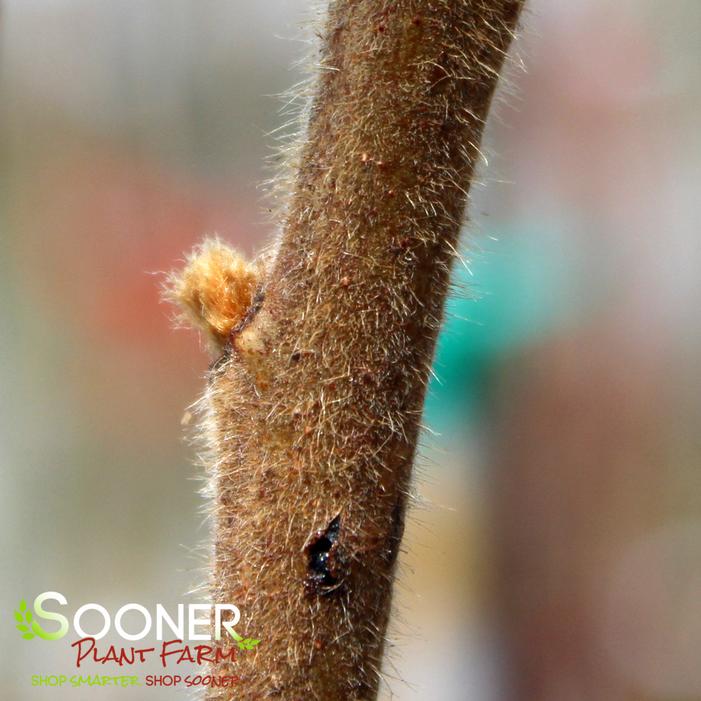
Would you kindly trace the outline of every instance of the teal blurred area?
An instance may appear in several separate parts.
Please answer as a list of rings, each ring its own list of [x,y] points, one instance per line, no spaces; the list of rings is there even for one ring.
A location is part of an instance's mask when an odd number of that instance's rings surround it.
[[[533,0],[488,126],[481,164],[429,388],[412,512],[403,549],[382,698],[502,701],[695,701],[701,698],[701,431],[701,263],[699,191],[701,184],[701,4],[696,1]],[[61,672],[75,663],[68,647],[20,639],[11,616],[19,601],[47,590],[63,591],[72,606],[94,600],[112,609],[132,600],[148,605],[194,601],[206,578],[207,528],[197,490],[202,486],[186,410],[202,391],[207,357],[196,336],[172,328],[171,313],[159,300],[160,281],[205,234],[215,232],[249,254],[269,240],[275,230],[260,183],[271,174],[264,162],[291,127],[281,92],[301,81],[310,44],[309,3],[297,0],[249,3],[226,0],[0,0],[0,467],[3,487],[0,493],[0,699],[79,698],[74,690],[33,690],[29,675]],[[125,698],[130,691],[102,689],[100,699]],[[149,698],[172,698],[174,692],[147,690]]]
[[[586,271],[578,269],[578,252],[574,243],[563,239],[556,230],[548,231],[545,223],[541,229],[495,231],[471,247],[468,239],[464,258],[457,259],[452,278],[452,293],[446,304],[444,325],[439,338],[425,409],[425,417],[429,426],[445,427],[455,421],[457,430],[467,422],[476,422],[489,394],[491,371],[499,360],[529,345],[563,325],[580,323],[587,313],[593,313],[598,302],[596,293],[589,298],[580,296],[578,288]]]

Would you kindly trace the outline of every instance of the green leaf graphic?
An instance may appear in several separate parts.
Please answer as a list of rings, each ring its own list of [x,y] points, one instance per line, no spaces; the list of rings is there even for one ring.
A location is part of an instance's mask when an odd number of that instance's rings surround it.
[[[239,648],[243,650],[251,650],[255,648],[261,641],[257,639],[246,638],[238,643]]]
[[[33,618],[31,611],[28,608],[26,600],[22,599],[19,604],[19,610],[14,610],[14,617],[17,622],[16,627],[22,634],[22,638],[29,640],[34,638],[35,634],[30,628]]]
[[[230,631],[231,636],[237,643],[238,648],[241,650],[251,650],[255,648],[261,641],[258,639],[249,638],[245,638],[238,634],[235,630]]]

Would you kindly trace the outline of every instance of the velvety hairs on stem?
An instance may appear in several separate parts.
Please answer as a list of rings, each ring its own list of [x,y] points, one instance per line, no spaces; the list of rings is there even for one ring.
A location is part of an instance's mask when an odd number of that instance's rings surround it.
[[[306,121],[293,158],[279,241],[266,264],[249,264],[219,242],[204,244],[189,261],[184,273],[172,277],[168,287],[188,318],[205,331],[216,353],[203,403],[214,539],[211,584],[215,600],[235,603],[242,611],[240,631],[262,641],[254,650],[241,652],[235,664],[215,665],[211,672],[239,676],[235,687],[207,691],[210,699],[369,700],[376,697],[394,576],[424,395],[485,118],[521,9],[521,0],[332,0],[326,13]]]

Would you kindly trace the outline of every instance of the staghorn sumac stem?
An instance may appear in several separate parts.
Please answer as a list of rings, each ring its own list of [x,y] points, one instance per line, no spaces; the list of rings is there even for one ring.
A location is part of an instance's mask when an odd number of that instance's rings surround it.
[[[337,0],[330,2],[323,34],[319,73],[277,253],[262,271],[258,290],[245,317],[237,320],[210,374],[206,397],[206,432],[212,454],[211,472],[214,512],[214,599],[238,604],[242,612],[241,631],[262,641],[254,651],[241,652],[234,666],[215,665],[215,674],[234,673],[241,679],[233,689],[209,691],[209,698],[367,700],[376,696],[393,579],[424,395],[449,277],[485,118],[522,4],[520,0]],[[198,308],[205,296],[197,294],[188,302]]]

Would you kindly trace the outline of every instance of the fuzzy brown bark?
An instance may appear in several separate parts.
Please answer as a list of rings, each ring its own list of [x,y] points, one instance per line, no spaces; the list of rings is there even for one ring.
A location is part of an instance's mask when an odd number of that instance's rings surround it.
[[[234,665],[214,665],[214,674],[235,673],[241,680],[230,690],[210,690],[209,698],[349,700],[375,699],[394,575],[425,388],[483,124],[521,6],[521,0],[336,0],[330,4],[322,39],[321,67],[279,247],[249,313],[233,331],[222,356],[211,370],[206,398],[207,431],[212,451],[215,554],[213,582],[215,600],[235,603],[243,611],[239,631],[262,641],[255,650],[240,653]]]

